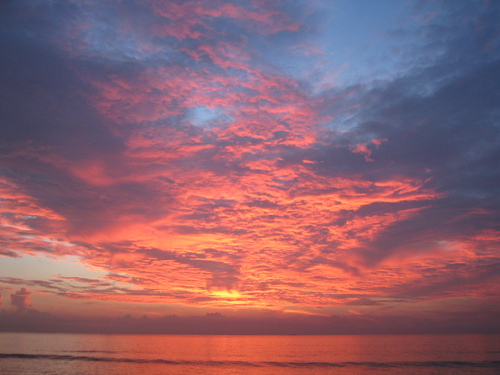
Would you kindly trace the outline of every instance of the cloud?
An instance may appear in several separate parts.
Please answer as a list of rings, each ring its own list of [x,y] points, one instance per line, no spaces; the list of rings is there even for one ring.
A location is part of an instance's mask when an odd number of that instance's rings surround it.
[[[29,303],[30,296],[32,292],[23,287],[17,291],[13,294],[10,295],[11,301],[11,305],[16,307],[18,313],[23,313],[25,312],[31,307]]]
[[[19,258],[26,254],[75,255],[88,267],[99,267],[109,275],[103,280],[72,276],[26,281],[43,291],[74,298],[132,302],[165,301],[212,307],[229,306],[385,306],[406,299],[455,298],[458,285],[469,284],[468,294],[486,298],[497,270],[499,161],[498,103],[499,57],[495,36],[498,4],[438,2],[438,10],[413,8],[419,22],[383,36],[395,41],[404,35],[411,40],[401,52],[404,69],[384,80],[376,75],[343,85],[320,86],[303,80],[301,49],[311,60],[335,54],[303,43],[321,32],[321,26],[309,26],[315,8],[302,3],[246,1],[206,3],[195,1],[101,3],[56,1],[43,5],[24,1],[4,3],[0,21],[2,50],[2,125],[0,135],[2,205],[0,255]],[[26,308],[29,297],[16,291],[18,311]],[[283,60],[289,59],[293,68],[284,69]],[[317,65],[331,69],[324,60],[316,61]],[[6,285],[16,280],[3,278]]]

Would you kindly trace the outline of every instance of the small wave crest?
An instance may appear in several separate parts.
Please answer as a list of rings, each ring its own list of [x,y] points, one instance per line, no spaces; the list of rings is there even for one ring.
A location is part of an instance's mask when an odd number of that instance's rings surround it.
[[[283,367],[306,368],[345,367],[354,367],[389,368],[419,367],[452,368],[500,368],[500,361],[487,361],[475,362],[453,361],[433,361],[411,362],[277,362],[273,361],[263,362],[227,361],[200,361],[156,359],[111,357],[91,356],[69,355],[44,354],[0,353],[0,359],[14,358],[23,359],[41,359],[52,360],[75,361],[114,362],[145,364],[183,365],[214,366],[235,366],[258,367]]]

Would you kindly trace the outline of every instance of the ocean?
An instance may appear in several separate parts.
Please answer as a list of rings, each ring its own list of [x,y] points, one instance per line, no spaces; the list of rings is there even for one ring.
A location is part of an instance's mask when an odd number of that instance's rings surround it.
[[[500,374],[500,335],[363,335],[295,336],[142,335],[57,334],[39,333],[0,333],[0,373],[22,375],[136,375],[183,374],[271,374],[280,375],[303,374],[440,374]]]

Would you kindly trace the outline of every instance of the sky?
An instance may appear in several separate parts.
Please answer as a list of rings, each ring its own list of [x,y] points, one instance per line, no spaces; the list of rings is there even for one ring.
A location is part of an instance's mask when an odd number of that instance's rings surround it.
[[[1,330],[181,333],[319,333],[500,332],[500,115],[500,2],[491,0],[450,1],[440,0],[232,0],[5,0],[0,3],[0,269]]]

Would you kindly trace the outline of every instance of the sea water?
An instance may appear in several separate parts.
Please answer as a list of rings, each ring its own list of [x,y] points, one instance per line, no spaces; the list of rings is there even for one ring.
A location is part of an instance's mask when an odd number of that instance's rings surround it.
[[[323,336],[237,336],[145,335],[51,334],[27,333],[0,333],[0,373],[22,375],[48,374],[53,375],[146,375],[169,374],[275,374],[280,375],[303,374],[500,374],[500,335],[345,335]]]

